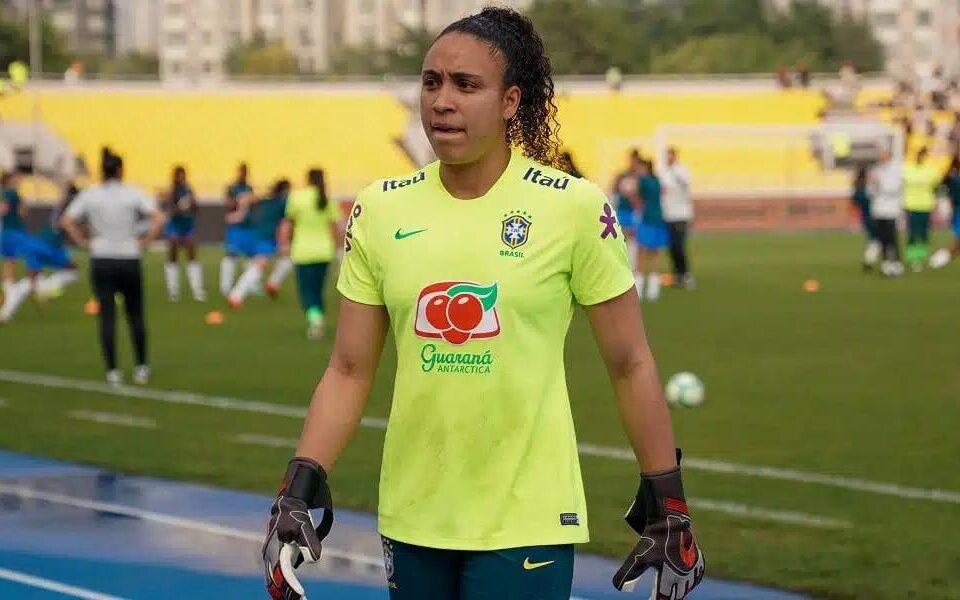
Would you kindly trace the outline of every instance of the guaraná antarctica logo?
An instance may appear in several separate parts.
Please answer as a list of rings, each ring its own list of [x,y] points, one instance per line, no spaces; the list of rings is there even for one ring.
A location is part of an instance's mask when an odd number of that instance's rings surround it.
[[[487,339],[500,335],[500,323],[496,308],[498,296],[498,286],[496,282],[486,286],[472,282],[448,281],[427,285],[419,295],[416,308],[415,333],[420,338],[442,340],[450,344],[460,346],[472,339]],[[426,372],[489,373],[493,360],[490,350],[483,353],[444,352],[431,343],[421,347],[422,369]]]

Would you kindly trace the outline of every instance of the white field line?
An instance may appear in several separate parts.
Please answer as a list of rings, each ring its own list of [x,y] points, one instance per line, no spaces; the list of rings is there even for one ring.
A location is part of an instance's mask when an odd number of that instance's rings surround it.
[[[304,408],[218,396],[208,396],[190,392],[163,390],[129,386],[112,386],[104,382],[0,369],[0,381],[75,391],[88,391],[114,396],[144,399],[177,404],[182,404],[297,418],[303,418],[306,412]],[[690,457],[684,459],[684,469],[739,475],[820,485],[885,496],[960,505],[960,491],[929,489],[783,468]],[[634,461],[631,450],[583,443],[578,447],[583,455]],[[382,429],[386,426],[386,419],[364,416],[362,424],[367,427]]]
[[[155,420],[151,418],[138,417],[131,415],[117,413],[86,410],[73,410],[68,413],[68,416],[73,419],[105,424],[148,429],[155,429],[157,425]]]
[[[27,586],[87,600],[125,600],[119,597],[96,592],[86,589],[60,583],[51,580],[33,576],[23,573],[2,568],[0,568],[0,579],[7,580]]]
[[[91,500],[39,490],[23,485],[0,483],[0,493],[57,504],[134,518],[153,523],[261,544],[264,539],[264,534],[216,525],[211,523],[140,509],[118,504]],[[382,559],[339,550],[324,546],[323,557],[340,559],[370,567],[383,569]]]
[[[768,521],[818,528],[847,529],[853,527],[852,522],[824,517],[798,512],[774,510],[750,506],[728,501],[697,498],[691,498],[688,504],[700,511],[717,512],[740,517],[746,519]],[[292,450],[299,444],[297,439],[249,433],[245,433],[234,436],[233,440],[240,443]]]

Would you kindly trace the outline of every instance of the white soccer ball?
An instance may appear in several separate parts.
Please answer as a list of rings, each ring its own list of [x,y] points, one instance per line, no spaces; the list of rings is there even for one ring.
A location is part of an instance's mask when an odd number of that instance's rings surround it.
[[[688,372],[680,372],[670,377],[665,388],[665,394],[668,404],[672,406],[680,406],[690,408],[698,407],[704,402],[705,396],[705,388],[703,382],[695,374]]]

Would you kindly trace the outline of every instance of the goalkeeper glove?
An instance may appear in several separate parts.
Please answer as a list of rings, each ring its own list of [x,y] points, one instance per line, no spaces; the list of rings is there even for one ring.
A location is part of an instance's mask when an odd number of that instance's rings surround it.
[[[304,562],[316,562],[321,557],[322,541],[330,531],[333,521],[332,500],[324,469],[315,461],[305,458],[294,458],[289,463],[283,483],[272,507],[267,536],[262,551],[267,591],[274,600],[306,600],[305,592],[295,574],[295,568]],[[315,526],[309,509],[323,509],[323,515],[319,526]]]
[[[674,469],[656,474],[642,475],[638,493],[625,518],[628,524],[641,536],[639,541],[613,578],[613,584],[620,591],[631,591],[644,572],[651,568],[655,570],[655,576],[652,600],[681,600],[687,597],[702,579],[705,569],[704,557],[697,544],[692,528],[684,496],[680,470],[679,466]]]

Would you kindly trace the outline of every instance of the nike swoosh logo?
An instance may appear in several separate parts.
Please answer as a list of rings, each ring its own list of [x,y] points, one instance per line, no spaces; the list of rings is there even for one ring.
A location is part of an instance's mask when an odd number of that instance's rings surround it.
[[[523,563],[523,568],[526,570],[531,570],[543,567],[554,563],[556,561],[549,561],[537,563],[531,563],[528,556]]]
[[[403,233],[399,228],[395,233],[395,240],[401,240],[418,234],[427,231],[427,229],[421,229]]]

